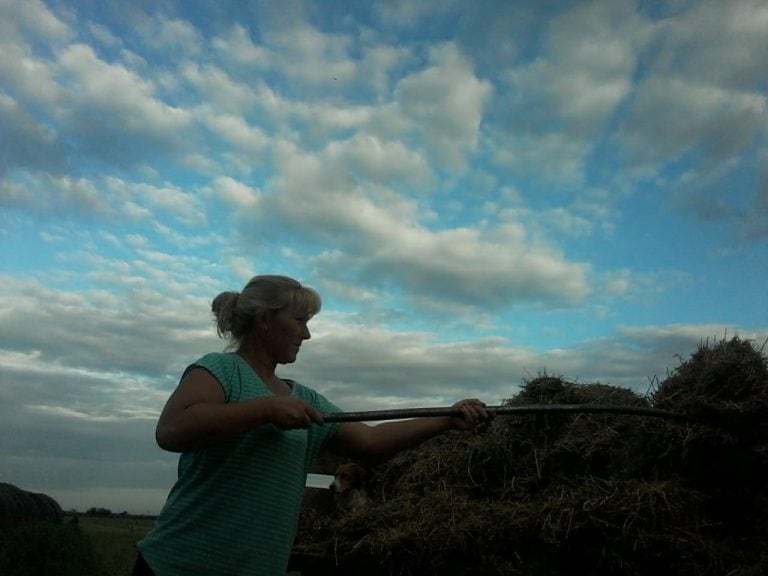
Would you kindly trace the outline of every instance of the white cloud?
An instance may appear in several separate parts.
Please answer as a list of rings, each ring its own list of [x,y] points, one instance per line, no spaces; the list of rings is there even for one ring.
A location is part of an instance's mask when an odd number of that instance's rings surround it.
[[[657,73],[673,74],[684,78],[695,84],[713,84],[736,93],[759,90],[768,75],[768,41],[764,32],[768,26],[768,7],[763,0],[733,0],[725,3],[715,0],[705,0],[692,3],[678,13],[676,17],[661,24],[659,32],[660,55],[653,65]]]
[[[698,150],[707,154],[715,169],[754,142],[763,131],[762,126],[766,120],[766,97],[760,94],[728,90],[709,84],[703,84],[672,77],[652,76],[638,87],[633,98],[632,109],[626,122],[621,136],[632,163],[650,163],[660,169],[665,164],[678,158],[687,152]]]
[[[261,197],[260,191],[232,178],[223,176],[217,178],[212,182],[211,186],[206,189],[206,193],[238,209],[251,209],[258,208]]]
[[[571,187],[583,184],[584,176],[584,163],[592,144],[582,139],[574,138],[566,132],[558,132],[528,136],[522,135],[518,138],[503,131],[496,131],[492,136],[493,142],[491,151],[496,162],[517,171],[535,173],[536,177],[548,183],[554,183]]]
[[[198,30],[188,21],[176,18],[170,18],[161,14],[148,18],[142,18],[143,26],[137,26],[136,31],[140,35],[143,44],[155,50],[187,57],[195,55],[203,51],[204,39]]]
[[[411,63],[413,56],[412,52],[407,48],[384,43],[378,38],[374,37],[370,41],[365,43],[356,81],[368,86],[375,97],[384,100],[388,99],[395,70],[399,69]]]
[[[271,140],[269,136],[260,128],[249,124],[242,116],[218,114],[201,114],[204,123],[223,141],[233,146],[239,154],[252,158],[264,153]]]
[[[417,131],[422,132],[427,145],[427,150],[435,155],[438,162],[444,169],[461,170],[466,166],[466,158],[477,146],[484,104],[493,92],[491,84],[477,78],[474,74],[471,63],[453,44],[447,43],[430,49],[431,67],[406,77],[399,82],[395,91],[395,97],[406,115],[413,120]]]
[[[259,104],[281,128],[280,132],[283,137],[306,140],[312,143],[318,142],[325,143],[339,132],[346,132],[365,128],[377,112],[377,108],[368,105],[338,104],[331,102],[304,100],[290,100],[281,96],[268,87],[260,85],[258,92]]]
[[[330,239],[344,251],[331,261],[321,258],[317,263],[334,267],[326,272],[375,284],[392,280],[416,298],[431,294],[450,302],[458,302],[479,307],[510,305],[522,301],[568,303],[580,302],[589,294],[588,265],[570,262],[555,250],[530,240],[521,226],[510,222],[485,230],[465,228],[430,229],[420,222],[420,208],[414,201],[381,188],[361,187],[346,175],[345,167],[339,158],[327,155],[313,156],[286,146],[278,159],[279,176],[274,182],[273,194],[264,197],[264,212],[272,219],[279,217],[284,226],[307,239]]]
[[[177,186],[169,184],[158,186],[141,182],[135,183],[124,182],[116,178],[110,178],[109,183],[110,190],[116,194],[126,194],[134,200],[146,206],[153,217],[162,220],[160,213],[177,220],[187,226],[196,226],[203,225],[207,219],[205,208],[197,194],[185,191]]]
[[[611,0],[581,3],[556,18],[548,30],[548,59],[535,62],[525,74],[523,82],[526,90],[540,91],[564,122],[566,130],[573,135],[591,137],[604,128],[605,123],[632,88],[632,78],[638,63],[638,54],[650,37],[651,25],[635,14],[634,3]]]
[[[89,180],[82,178],[75,178],[67,176],[51,176],[43,174],[19,174],[15,180],[6,179],[0,182],[0,203],[21,206],[32,213],[57,213],[80,218],[99,218],[114,219],[119,213],[120,205],[113,204],[111,198]]]
[[[90,22],[87,27],[92,36],[100,43],[106,46],[117,47],[122,46],[123,43],[121,39],[110,31],[108,27],[94,22]]]
[[[154,88],[151,83],[120,64],[110,64],[98,58],[91,47],[81,44],[74,44],[61,51],[58,60],[60,71],[68,75],[66,81],[70,103],[81,109],[87,107],[97,107],[92,112],[107,110],[115,115],[120,127],[140,132],[144,130],[154,132],[178,130],[184,127],[189,120],[187,113],[180,109],[169,106],[157,99],[154,94]]]
[[[0,0],[0,38],[9,41],[17,41],[28,34],[41,40],[52,42],[61,42],[67,40],[73,36],[74,32],[52,12],[48,8],[41,0],[29,0],[22,2],[11,0]]]
[[[511,66],[502,74],[505,97],[494,101],[494,111],[503,121],[492,134],[493,152],[500,163],[558,184],[577,185],[584,183],[586,162],[598,136],[606,127],[616,110],[631,93],[640,55],[650,36],[651,26],[635,13],[633,4],[626,2],[581,2],[555,17],[545,29],[544,50],[534,61],[518,66]]]
[[[249,68],[266,69],[270,67],[274,56],[272,52],[263,46],[254,44],[249,35],[248,30],[241,25],[237,24],[229,29],[226,34],[213,39],[212,47],[223,55],[223,61],[232,62]]]
[[[21,44],[1,43],[0,48],[0,75],[3,79],[3,89],[28,102],[54,104],[60,95],[60,89],[55,79],[55,72],[50,63],[33,55],[27,47]]]
[[[323,33],[309,24],[295,22],[292,27],[270,36],[270,43],[273,47],[281,73],[289,79],[302,85],[321,87],[328,87],[339,81],[348,81],[354,77],[358,68],[348,55],[352,40],[350,36],[339,33]]]
[[[375,185],[391,185],[400,183],[428,190],[432,178],[430,165],[419,152],[408,148],[401,141],[383,141],[374,136],[362,132],[345,141],[335,141],[329,144],[326,151],[329,161],[340,167],[344,167],[362,179]]]
[[[589,235],[594,231],[594,222],[593,220],[577,214],[570,210],[564,207],[559,207],[546,210],[542,216],[544,223],[553,229],[568,236],[575,237]]]
[[[681,200],[677,202],[681,210],[705,220],[729,220],[736,236],[749,225],[747,214],[755,208],[742,198],[725,199],[721,192],[736,171],[743,169],[744,153],[764,138],[768,112],[764,80],[768,71],[768,37],[762,32],[768,19],[768,9],[762,1],[741,0],[725,3],[708,0],[687,5],[670,17],[656,23],[637,87],[629,101],[628,114],[621,124],[616,140],[624,160],[634,169],[631,179],[656,178],[673,164],[694,157],[704,157],[704,161],[695,163],[696,168],[685,172],[683,181],[667,181]]]
[[[486,232],[465,228],[461,228],[432,232],[422,228],[402,229],[388,238],[388,243],[381,247],[366,266],[366,273],[374,277],[395,278],[410,292],[424,296],[430,294],[450,301],[455,300],[481,308],[497,308],[530,301],[563,304],[572,304],[583,301],[590,292],[587,266],[580,263],[571,263],[555,252],[545,247],[533,244],[520,235],[518,227],[506,225]]]
[[[188,111],[166,103],[156,96],[153,83],[119,63],[111,64],[99,59],[91,47],[78,43],[62,50],[57,60],[57,72],[61,75],[62,91],[57,114],[61,122],[60,129],[67,139],[72,135],[78,147],[82,146],[92,155],[118,165],[131,165],[139,159],[148,158],[156,161],[157,154],[174,156],[190,144],[188,139],[191,117]]]
[[[188,83],[195,87],[205,101],[211,105],[199,111],[207,115],[223,114],[228,111],[234,114],[243,114],[253,109],[259,100],[258,90],[253,86],[239,81],[231,76],[224,70],[212,65],[202,66],[194,62],[185,62],[181,68],[180,74]]]

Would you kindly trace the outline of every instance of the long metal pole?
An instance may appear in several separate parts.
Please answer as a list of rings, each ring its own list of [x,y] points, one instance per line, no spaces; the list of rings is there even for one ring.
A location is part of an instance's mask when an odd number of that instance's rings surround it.
[[[610,413],[653,417],[692,422],[697,420],[682,413],[647,407],[606,405],[564,404],[538,404],[536,405],[504,406],[487,406],[487,410],[496,415],[510,415],[552,413]],[[348,422],[379,421],[423,417],[433,417],[456,416],[460,414],[458,409],[451,407],[427,407],[423,408],[414,408],[349,412],[328,412],[323,414],[325,422]]]

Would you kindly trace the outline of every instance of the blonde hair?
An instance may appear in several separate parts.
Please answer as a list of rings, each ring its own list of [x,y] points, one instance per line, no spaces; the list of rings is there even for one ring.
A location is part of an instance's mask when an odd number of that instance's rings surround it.
[[[217,332],[220,337],[229,337],[239,345],[250,332],[255,319],[275,313],[280,310],[289,309],[303,316],[313,316],[321,310],[321,298],[315,290],[289,277],[276,275],[260,275],[252,277],[241,292],[222,292],[212,300],[212,311],[216,321]]]

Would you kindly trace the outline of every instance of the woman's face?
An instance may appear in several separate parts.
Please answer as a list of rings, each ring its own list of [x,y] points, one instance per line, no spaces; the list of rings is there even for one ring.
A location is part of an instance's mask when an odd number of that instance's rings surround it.
[[[304,313],[289,309],[284,309],[279,311],[266,320],[267,331],[265,335],[268,348],[274,361],[279,364],[291,363],[295,361],[303,341],[312,338],[307,325],[311,317]]]

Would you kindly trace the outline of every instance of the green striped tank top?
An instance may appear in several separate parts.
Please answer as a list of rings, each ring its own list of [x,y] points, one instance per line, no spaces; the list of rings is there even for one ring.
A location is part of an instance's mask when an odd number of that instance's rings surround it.
[[[311,465],[329,439],[336,433],[339,424],[312,425],[309,429],[283,430],[267,423],[235,439],[204,450],[181,454],[178,465],[178,477],[152,531],[138,544],[139,550],[157,576],[205,574],[221,576],[261,575],[284,575],[295,536],[307,474]],[[203,367],[213,374],[223,387],[228,403],[273,395],[239,354],[231,353],[207,354],[188,368]],[[309,388],[294,382],[292,394],[323,411],[339,411],[337,407]]]

